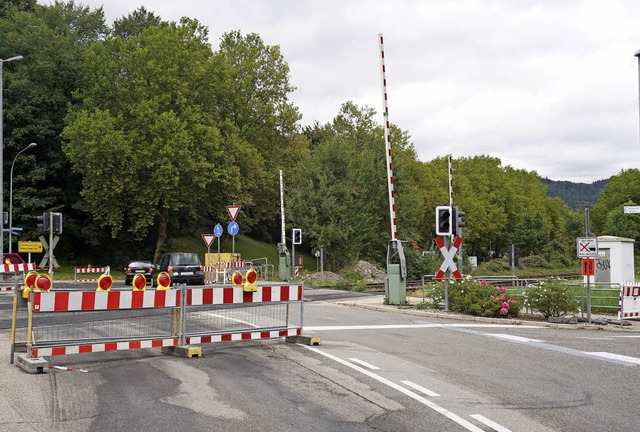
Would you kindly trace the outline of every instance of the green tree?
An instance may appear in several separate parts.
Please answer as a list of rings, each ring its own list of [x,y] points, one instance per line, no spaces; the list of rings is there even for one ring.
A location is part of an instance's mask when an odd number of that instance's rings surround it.
[[[113,238],[124,229],[135,238],[143,238],[157,220],[157,238],[154,257],[158,258],[167,239],[170,217],[185,209],[195,211],[213,190],[224,184],[228,172],[220,162],[224,151],[218,130],[211,117],[212,73],[212,53],[206,39],[207,30],[194,20],[184,19],[179,23],[166,23],[148,28],[126,40],[118,37],[93,45],[87,53],[84,65],[84,79],[79,102],[68,115],[64,135],[67,142],[64,148],[76,171],[83,174],[83,196],[91,206],[91,212],[96,222],[111,229]]]
[[[216,88],[217,114],[224,139],[237,143],[251,160],[235,158],[242,177],[240,196],[236,197],[243,207],[244,224],[254,236],[270,242],[279,231],[279,169],[285,169],[285,179],[289,179],[293,169],[308,153],[308,142],[300,132],[298,122],[301,117],[298,110],[288,98],[295,89],[290,83],[290,70],[278,46],[265,44],[261,37],[254,33],[243,35],[237,30],[223,34],[220,43],[220,48],[216,55],[222,70],[216,78],[219,84]]]
[[[113,35],[126,40],[141,33],[145,29],[152,26],[158,26],[161,22],[161,18],[157,16],[152,12],[148,11],[144,6],[140,6],[138,9],[124,17],[114,21],[113,28]]]
[[[5,58],[19,54],[24,56],[24,60],[8,63],[4,67],[4,172],[8,173],[15,154],[31,142],[39,144],[36,148],[22,154],[16,161],[14,175],[13,225],[25,227],[22,239],[35,239],[39,235],[34,216],[48,210],[64,212],[65,234],[56,250],[58,258],[70,257],[74,249],[79,250],[86,244],[86,239],[97,238],[100,234],[85,222],[84,203],[79,197],[80,177],[71,172],[69,161],[61,150],[61,132],[68,105],[79,82],[84,54],[91,43],[103,39],[107,31],[102,9],[91,10],[71,2],[65,3],[57,1],[48,6],[33,5],[29,1],[15,3],[29,6],[7,9],[7,15],[0,15],[0,57]]]

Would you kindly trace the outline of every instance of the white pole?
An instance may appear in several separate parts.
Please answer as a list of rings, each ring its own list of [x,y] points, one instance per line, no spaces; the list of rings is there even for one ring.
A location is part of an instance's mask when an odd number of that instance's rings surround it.
[[[391,236],[391,240],[397,240],[397,234],[396,217],[394,195],[393,173],[392,166],[391,139],[390,134],[390,124],[388,116],[388,104],[387,91],[386,74],[383,41],[383,35],[379,34],[380,61],[381,67],[381,81],[383,97],[383,110],[385,134],[386,164],[387,172],[388,190],[390,214]]]

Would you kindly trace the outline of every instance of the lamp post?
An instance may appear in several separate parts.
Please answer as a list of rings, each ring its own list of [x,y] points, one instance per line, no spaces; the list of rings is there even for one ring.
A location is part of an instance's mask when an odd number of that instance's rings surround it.
[[[1,252],[0,257],[3,258],[4,252],[4,240],[3,236],[4,226],[4,213],[3,190],[3,145],[4,147],[3,138],[3,75],[2,77],[3,65],[6,62],[10,62],[16,60],[22,60],[23,56],[19,55],[5,59],[0,59],[0,216],[2,219],[2,229],[0,229],[0,250]],[[0,261],[4,260],[0,259]]]
[[[9,218],[9,253],[12,253],[12,209],[13,175],[13,171],[14,165],[19,155],[25,151],[36,146],[36,143],[30,143],[29,145],[17,153],[12,162],[10,172],[10,195]]]

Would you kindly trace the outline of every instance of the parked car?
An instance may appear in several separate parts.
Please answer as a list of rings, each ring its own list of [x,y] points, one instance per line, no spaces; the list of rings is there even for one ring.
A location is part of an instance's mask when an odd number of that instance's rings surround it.
[[[185,283],[188,285],[204,285],[204,268],[200,261],[199,257],[196,253],[176,252],[163,254],[158,262],[156,268],[157,272],[167,272],[171,278],[171,283]]]
[[[135,275],[140,274],[144,275],[147,281],[152,280],[155,272],[155,267],[151,261],[131,261],[125,269],[125,285],[130,285]]]

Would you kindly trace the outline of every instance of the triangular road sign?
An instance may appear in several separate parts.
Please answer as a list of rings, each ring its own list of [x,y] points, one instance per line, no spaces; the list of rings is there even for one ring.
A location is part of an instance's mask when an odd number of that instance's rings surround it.
[[[214,238],[215,240],[215,235],[213,234],[202,234],[202,237],[208,249],[210,247],[213,242]]]
[[[241,207],[240,205],[229,205],[231,206],[226,206],[227,211],[231,219],[231,221],[235,221],[236,218],[239,211]]]

